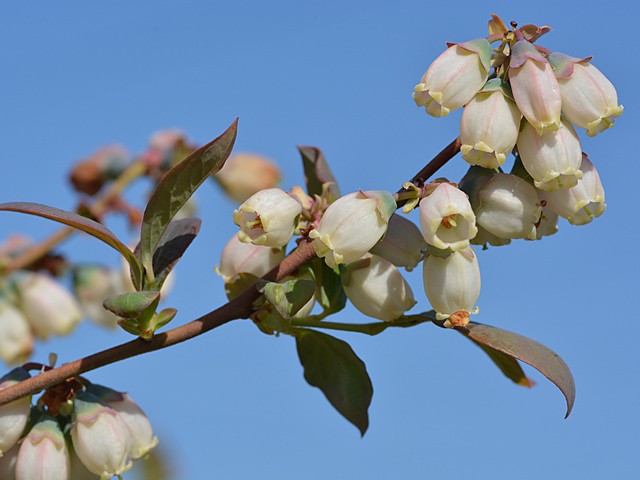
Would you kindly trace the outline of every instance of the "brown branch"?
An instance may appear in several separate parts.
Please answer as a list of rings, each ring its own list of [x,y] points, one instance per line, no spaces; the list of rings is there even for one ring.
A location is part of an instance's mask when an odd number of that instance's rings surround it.
[[[252,302],[260,295],[255,287],[249,287],[240,295],[227,303],[197,319],[181,326],[155,336],[149,341],[137,339],[85,357],[52,369],[0,391],[0,406],[25,396],[34,394],[67,379],[98,368],[110,364],[135,356],[169,347],[193,338],[236,319],[247,318],[252,310]],[[298,247],[277,266],[262,278],[269,281],[280,281],[285,277],[294,273],[303,264],[315,257],[315,252],[310,242],[304,240]]]

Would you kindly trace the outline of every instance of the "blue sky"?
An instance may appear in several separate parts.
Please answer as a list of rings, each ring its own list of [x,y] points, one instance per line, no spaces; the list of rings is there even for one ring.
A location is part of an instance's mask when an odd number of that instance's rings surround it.
[[[354,2],[161,1],[49,2],[38,0],[1,6],[0,135],[1,153],[0,201],[29,200],[71,209],[74,199],[64,179],[73,162],[105,144],[120,143],[136,153],[143,150],[151,133],[164,128],[182,128],[199,144],[214,138],[239,115],[238,151],[257,151],[277,160],[285,171],[285,188],[303,182],[295,144],[321,146],[345,192],[363,188],[395,190],[458,134],[459,111],[443,119],[432,119],[414,105],[410,92],[432,60],[444,49],[444,41],[462,41],[484,36],[490,12],[525,23],[548,24],[555,29],[539,43],[577,57],[594,56],[593,63],[615,83],[625,111],[612,130],[582,142],[605,183],[608,211],[587,227],[573,227],[564,221],[558,234],[539,242],[519,242],[479,253],[483,282],[478,320],[532,337],[558,352],[571,367],[578,385],[574,414],[565,421],[561,394],[535,371],[527,371],[539,385],[529,390],[510,384],[477,347],[458,335],[426,325],[369,338],[343,335],[367,364],[374,386],[370,428],[364,438],[335,412],[318,390],[305,385],[292,338],[263,336],[249,322],[236,322],[188,343],[92,372],[91,380],[128,391],[148,412],[178,479],[268,479],[441,478],[463,479],[636,478],[640,472],[637,445],[640,425],[636,338],[638,274],[635,159],[638,118],[638,61],[629,56],[639,15],[630,2]],[[213,271],[223,245],[234,232],[231,202],[207,183],[198,194],[204,228],[177,270],[178,281],[169,303],[179,310],[176,324],[194,318],[224,302],[222,283]],[[74,335],[37,346],[36,360],[55,350],[63,363],[129,339],[124,332],[109,332],[85,322]],[[0,237],[19,230],[41,239],[56,228],[46,221],[7,213],[0,216]],[[89,239],[77,236],[63,247],[75,259],[117,264],[113,252]],[[467,167],[459,156],[441,174],[457,181]],[[418,269],[409,278],[422,309],[427,309]],[[359,313],[349,306],[335,320],[361,320]],[[109,225],[127,238],[123,222],[115,218]]]

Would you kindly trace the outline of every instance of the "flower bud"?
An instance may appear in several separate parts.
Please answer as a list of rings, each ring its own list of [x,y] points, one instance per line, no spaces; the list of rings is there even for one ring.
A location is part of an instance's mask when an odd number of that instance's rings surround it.
[[[476,219],[467,195],[462,191],[448,183],[440,183],[431,194],[420,201],[420,223],[423,236],[427,243],[439,249],[460,250],[469,247],[469,240],[477,234]]]
[[[517,106],[522,112],[524,116],[540,135],[548,130],[556,130],[560,125],[560,118],[562,102],[558,82],[551,66],[547,60],[532,44],[525,40],[520,40],[512,47],[509,71],[510,83]]]
[[[6,299],[0,297],[0,356],[6,363],[13,364],[24,362],[31,352],[33,343],[33,336],[26,317]]]
[[[522,114],[514,102],[507,96],[499,79],[491,79],[483,88],[465,107],[462,116],[460,127],[460,136],[462,157],[471,165],[476,165],[486,168],[497,168],[503,165],[507,157],[514,148],[518,135]]]
[[[212,177],[216,180],[228,195],[234,200],[239,203],[243,202],[256,193],[262,190],[269,189],[277,186],[281,178],[281,172],[275,163],[265,157],[249,153],[238,153],[230,156],[220,171]]]
[[[583,225],[591,222],[595,217],[599,217],[606,209],[604,190],[597,171],[586,155],[583,155],[581,167],[583,174],[582,179],[578,181],[577,185],[568,189],[562,189],[551,192],[541,192],[541,196],[547,203],[547,205],[552,211],[565,218],[572,224],[577,225]]]
[[[238,237],[242,242],[273,247],[284,247],[292,237],[300,216],[302,208],[299,202],[286,192],[278,188],[272,188],[257,192],[244,202],[233,214],[234,223],[240,227]]]
[[[168,170],[178,163],[183,160],[188,153],[196,148],[189,142],[185,133],[178,129],[168,129],[155,132],[150,138],[148,150],[143,155],[144,161],[151,171],[159,171],[163,172]]]
[[[6,405],[0,406],[0,457],[6,451],[10,449],[19,439],[28,421],[31,405],[31,396],[27,396],[10,403]],[[25,369],[17,368],[8,373],[0,379],[0,391],[18,383],[31,377]]]
[[[424,262],[423,276],[425,292],[430,303],[436,312],[437,319],[442,320],[452,318],[447,326],[464,326],[469,322],[469,314],[477,311],[476,304],[480,293],[481,281],[477,257],[470,247],[464,250],[454,252],[444,257],[433,254],[428,255]]]
[[[73,285],[75,295],[84,314],[96,323],[109,327],[116,328],[119,317],[104,308],[103,305],[104,300],[125,292],[124,289],[120,272],[103,266],[91,265],[80,265],[73,270]]]
[[[368,254],[362,259],[348,265],[342,276],[344,290],[351,303],[361,312],[367,316],[385,321],[393,321],[402,315],[416,304],[412,290],[398,269],[390,262],[379,256]]]
[[[373,247],[386,232],[388,223],[396,208],[396,203],[392,195],[385,191],[359,191],[341,197],[329,206],[322,217],[316,229],[312,230],[308,236],[313,239],[313,246],[318,257],[323,258],[329,267],[334,268],[339,264],[347,264],[359,259]]]
[[[71,435],[74,447],[82,463],[93,473],[105,480],[115,475],[120,475],[132,467],[132,463],[129,457],[130,447],[130,434],[127,427],[116,411],[106,405],[93,395],[83,392],[74,399],[73,423],[71,429]]]
[[[618,96],[615,88],[609,80],[594,66],[590,63],[590,59],[579,59],[555,52],[548,56],[549,63],[553,66],[559,85],[562,102],[562,112],[571,123],[587,130],[587,135],[594,136],[614,125],[614,118],[622,115],[623,107],[618,104]]]
[[[399,214],[393,214],[390,219],[387,230],[382,238],[370,251],[374,254],[380,256],[389,261],[396,266],[400,266],[404,267],[409,271],[416,267],[423,257],[423,250],[426,245],[425,241],[419,228],[411,221]]]
[[[580,169],[582,150],[577,134],[571,124],[563,119],[561,125],[556,131],[546,131],[540,136],[531,124],[525,122],[518,138],[517,145],[522,163],[526,170],[533,179],[536,188],[548,191],[552,191],[562,188],[569,188],[576,185],[578,181],[582,176]]]
[[[285,256],[285,251],[282,249],[244,243],[239,240],[235,233],[222,250],[220,262],[220,267],[216,269],[216,273],[223,277],[225,283],[231,282],[239,273],[247,273],[259,277],[263,276],[282,261]]]
[[[77,163],[73,168],[70,174],[70,180],[73,186],[76,191],[90,195],[95,195],[102,187],[107,180],[117,178],[125,169],[131,161],[131,154],[119,145],[111,145],[98,150],[89,157]]]
[[[59,335],[68,334],[82,318],[82,314],[76,301],[70,293],[57,282],[47,275],[28,272],[20,272],[15,277],[15,284],[18,294],[20,308],[28,320],[36,336],[41,339],[46,339],[53,334]]]
[[[475,40],[453,45],[443,52],[430,66],[423,76],[420,83],[415,87],[413,95],[415,103],[419,106],[424,106],[427,113],[435,117],[442,117],[448,115],[450,111],[457,109],[468,103],[481,88],[487,80],[490,67],[491,51],[491,46],[485,38],[480,38]]]
[[[41,416],[23,440],[19,449],[16,467],[16,480],[68,480],[70,476],[70,458],[64,436],[57,421],[52,417],[46,414]]]
[[[130,435],[130,454],[132,459],[135,460],[144,456],[158,444],[158,439],[153,434],[152,427],[147,417],[140,407],[125,393],[120,392],[95,384],[91,384],[86,391],[94,395],[102,401],[109,407],[116,411],[121,419],[127,427]]]
[[[471,195],[478,224],[492,234],[503,239],[514,239],[521,238],[536,239],[536,226],[541,216],[541,206],[535,189],[524,180],[512,174],[499,173],[490,176],[476,184],[476,190]]]

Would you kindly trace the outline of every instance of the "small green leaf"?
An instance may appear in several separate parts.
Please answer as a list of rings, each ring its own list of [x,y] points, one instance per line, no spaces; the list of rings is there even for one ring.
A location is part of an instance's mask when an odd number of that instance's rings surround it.
[[[138,260],[130,249],[124,244],[108,229],[104,225],[72,212],[61,210],[57,208],[30,202],[13,202],[0,204],[0,211],[10,211],[38,216],[52,220],[64,224],[82,231],[102,241],[113,248],[121,254],[130,265],[132,278],[134,285],[139,288],[142,276],[142,268]]]
[[[489,347],[528,364],[537,370],[557,386],[565,397],[567,405],[566,419],[571,412],[575,399],[575,383],[569,367],[556,353],[538,342],[518,334],[486,325],[471,322],[464,328],[456,329],[461,333],[480,345]]]
[[[281,316],[286,319],[290,319],[303,307],[307,304],[314,294],[316,289],[315,283],[311,280],[299,279],[295,279],[283,283],[267,282],[261,287],[260,291],[268,302],[272,305]]]
[[[176,214],[184,205],[197,189],[208,177],[221,169],[229,155],[235,142],[237,130],[237,119],[222,135],[192,153],[181,162],[169,170],[157,186],[150,198],[144,213],[141,231],[140,256],[148,275],[153,273],[153,256],[168,226]]]
[[[311,271],[319,290],[317,298],[318,301],[326,313],[335,313],[343,309],[346,304],[346,296],[342,284],[341,276],[335,271],[326,265],[324,261],[318,258],[311,261]]]
[[[125,293],[105,300],[103,304],[106,309],[118,316],[123,318],[132,319],[138,318],[150,306],[159,299],[160,291],[138,291],[140,292]]]
[[[165,308],[157,314],[151,323],[151,327],[154,332],[161,328],[167,324],[175,318],[177,311],[175,308]]]
[[[373,394],[373,387],[364,363],[354,352],[348,343],[323,333],[307,329],[295,329],[295,335],[298,354],[303,367],[305,380],[311,385],[319,388],[324,394],[330,403],[350,422],[357,427],[363,436],[369,425],[368,410]]]
[[[307,146],[299,146],[298,149],[302,158],[307,191],[308,195],[321,195],[323,192],[323,184],[330,183],[334,184],[332,192],[335,198],[341,197],[338,185],[334,176],[321,150],[315,147]]]

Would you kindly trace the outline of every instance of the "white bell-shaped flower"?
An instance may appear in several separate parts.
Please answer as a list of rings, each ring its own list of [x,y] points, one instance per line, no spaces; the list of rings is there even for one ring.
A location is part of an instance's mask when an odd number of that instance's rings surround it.
[[[558,52],[554,52],[548,56],[549,63],[553,66],[558,81],[562,100],[562,112],[569,121],[578,127],[586,129],[587,135],[594,136],[614,125],[614,118],[619,117],[623,111],[623,107],[618,104],[618,97],[615,87],[597,68],[590,63],[590,58],[584,59],[578,59]]]
[[[426,246],[426,243],[419,228],[412,222],[403,216],[395,213],[390,219],[386,233],[382,238],[370,251],[374,254],[382,257],[389,261],[396,266],[400,266],[404,267],[409,271],[416,267],[423,258],[423,250]]]
[[[309,237],[313,239],[313,246],[316,253],[320,258],[324,258],[326,263],[329,267],[334,268],[339,264],[347,264],[359,259],[377,243],[387,230],[388,223],[396,208],[396,203],[391,193],[384,191],[359,191],[341,197],[329,206],[323,215],[317,227],[309,233]]]
[[[549,191],[575,186],[582,175],[580,169],[582,150],[579,139],[572,125],[563,119],[559,129],[552,131],[547,130],[540,136],[531,124],[525,121],[517,141],[518,151],[524,167],[534,181],[536,188]]]
[[[238,203],[243,202],[259,191],[276,187],[279,182],[281,177],[281,173],[277,165],[271,160],[262,156],[250,153],[235,153],[229,157],[220,171],[216,173],[213,177],[222,187],[229,196]]]
[[[361,312],[367,316],[385,321],[393,321],[402,315],[416,304],[412,290],[398,269],[389,261],[376,255],[367,254],[364,258],[348,265],[342,275],[343,286],[346,294],[353,305]]]
[[[0,297],[0,358],[10,364],[17,364],[25,361],[32,351],[33,337],[28,321],[21,311],[5,298]]]
[[[282,261],[285,256],[285,251],[281,248],[273,248],[241,242],[235,233],[222,250],[220,261],[220,266],[215,269],[218,274],[222,277],[225,283],[231,282],[239,273],[246,273],[259,277],[263,276]]]
[[[547,60],[532,44],[525,40],[517,41],[511,50],[509,70],[509,80],[516,104],[524,116],[539,134],[559,128],[562,103],[558,82],[551,66]]]
[[[57,421],[48,415],[43,415],[34,425],[22,441],[18,454],[16,466],[16,480],[70,480],[70,457],[64,436]]]
[[[99,324],[112,328],[116,328],[119,317],[104,308],[102,303],[107,299],[125,292],[122,280],[122,273],[118,271],[104,266],[94,265],[80,265],[73,270],[73,282],[74,292],[83,313],[93,321]]]
[[[429,301],[436,313],[437,319],[451,321],[446,326],[463,326],[468,323],[470,314],[477,311],[476,303],[479,297],[481,284],[480,272],[477,257],[470,247],[461,251],[456,251],[443,257],[432,254],[428,255],[424,262],[423,276],[425,292]]]
[[[7,451],[3,452],[2,456],[0,456],[0,478],[8,480],[15,480],[15,473],[18,453],[20,445],[16,444],[11,448]]]
[[[467,194],[448,183],[440,183],[431,194],[420,201],[420,223],[423,236],[427,243],[439,249],[463,250],[469,246],[469,241],[477,234],[476,219]]]
[[[100,476],[101,480],[105,480],[128,471],[133,466],[130,457],[131,443],[130,434],[127,426],[117,412],[106,405],[93,395],[83,392],[76,397],[74,401],[73,423],[71,429],[71,435],[74,447],[78,456],[84,465],[93,473]]]
[[[483,182],[478,183],[478,189],[472,196],[477,223],[489,232],[503,239],[514,239],[521,238],[536,239],[536,226],[540,218],[542,208],[535,188],[518,176],[510,174],[499,173],[490,176]]]
[[[497,168],[503,165],[507,157],[515,146],[519,131],[520,122],[522,115],[515,102],[505,94],[504,87],[499,79],[491,79],[483,88],[464,108],[460,125],[461,156],[470,164],[488,168]]]
[[[28,272],[20,272],[15,278],[15,284],[18,295],[20,308],[27,318],[36,336],[41,339],[47,339],[51,334],[60,335],[68,334],[83,317],[78,303],[70,293],[52,278],[44,274]]]
[[[7,451],[17,442],[26,426],[29,417],[31,405],[31,396],[27,396],[10,403],[6,405],[0,406],[0,456]],[[30,377],[29,373],[25,370],[21,368],[17,368],[0,378],[0,390],[3,390],[17,383]]]
[[[577,185],[568,189],[562,189],[551,192],[541,192],[541,197],[547,202],[547,206],[554,212],[566,219],[572,224],[577,225],[583,225],[589,223],[595,218],[600,216],[606,210],[605,197],[605,193],[598,173],[594,166],[585,154],[583,155],[581,167],[583,174],[582,179],[578,181]]]
[[[418,106],[423,106],[428,113],[435,117],[442,117],[448,115],[450,111],[457,109],[468,103],[481,88],[487,80],[490,67],[491,46],[487,40],[482,38],[466,42],[452,45],[433,62],[423,76],[420,83],[414,88],[413,99]]]

